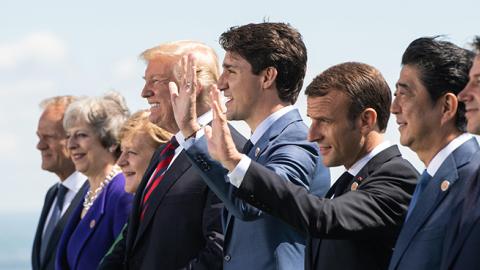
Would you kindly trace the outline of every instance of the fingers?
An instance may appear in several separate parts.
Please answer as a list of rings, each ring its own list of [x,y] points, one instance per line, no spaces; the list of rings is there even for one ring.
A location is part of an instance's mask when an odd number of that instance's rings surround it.
[[[169,82],[168,86],[169,88],[170,95],[172,103],[174,103],[176,98],[179,96],[178,88],[175,82]]]
[[[223,111],[221,105],[220,90],[219,92],[215,84],[210,87],[210,94],[211,106],[213,113],[213,117],[214,119],[225,120],[224,117]]]
[[[212,137],[212,129],[211,127],[207,125],[206,127],[205,125],[204,132],[207,139],[207,141],[211,141]]]

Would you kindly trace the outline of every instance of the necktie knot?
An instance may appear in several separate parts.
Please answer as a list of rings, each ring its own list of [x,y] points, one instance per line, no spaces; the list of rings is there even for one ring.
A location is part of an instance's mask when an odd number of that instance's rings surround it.
[[[244,154],[248,154],[253,147],[253,142],[252,144],[251,140],[248,140],[245,144],[242,151]]]
[[[62,211],[65,198],[66,193],[68,192],[68,188],[62,184],[59,184],[58,188],[57,197],[57,201],[56,206],[60,209],[58,210]]]
[[[347,188],[348,184],[350,183],[354,176],[347,171],[345,172],[344,172],[336,182],[334,192],[334,198],[343,194]]]

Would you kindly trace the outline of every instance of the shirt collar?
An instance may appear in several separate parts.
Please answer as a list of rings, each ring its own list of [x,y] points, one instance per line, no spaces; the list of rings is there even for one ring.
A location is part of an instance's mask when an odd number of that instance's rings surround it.
[[[295,109],[293,105],[289,105],[275,112],[270,115],[260,123],[251,136],[250,141],[251,141],[253,145],[255,145],[265,132],[270,128],[272,124],[284,115],[289,112]]]
[[[472,135],[465,133],[463,133],[454,139],[450,142],[441,150],[436,154],[429,164],[427,168],[427,172],[430,176],[434,176],[442,164],[449,155],[466,141],[472,138]]]
[[[356,176],[360,171],[369,161],[379,153],[381,152],[392,145],[389,141],[384,141],[378,145],[371,151],[352,165],[348,170],[348,171],[351,175]]]
[[[81,173],[77,171],[76,171],[73,173],[62,182],[60,183],[63,185],[69,190],[75,192],[75,193],[78,192],[81,187],[87,179],[87,177]]]

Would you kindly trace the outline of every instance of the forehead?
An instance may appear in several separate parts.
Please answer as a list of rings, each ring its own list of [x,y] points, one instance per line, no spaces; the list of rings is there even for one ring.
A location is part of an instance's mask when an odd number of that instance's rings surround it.
[[[176,58],[167,56],[159,56],[149,61],[146,68],[145,73],[146,76],[153,76],[157,75],[162,76],[169,77],[172,73],[173,64],[176,62]]]
[[[398,81],[396,85],[397,88],[401,87],[408,88],[415,88],[424,87],[422,83],[420,78],[421,74],[419,69],[417,67],[409,65],[406,65],[402,67]]]
[[[347,111],[350,104],[348,96],[343,92],[339,90],[331,89],[326,95],[322,96],[311,96],[307,97],[307,114],[313,118],[321,116],[328,116],[341,115],[342,113]]]
[[[55,128],[59,128],[63,129],[62,123],[64,111],[64,108],[54,107],[50,107],[46,109],[45,109],[39,119],[38,128],[39,130],[44,128],[48,129]]]
[[[470,76],[479,76],[480,74],[480,55],[477,55],[474,60],[472,68],[470,70]]]
[[[139,148],[143,149],[147,147],[151,147],[150,142],[154,140],[150,137],[150,135],[145,132],[139,131],[141,132],[133,132],[129,134],[129,135],[122,139],[121,144],[122,147],[127,148],[134,148],[138,149]]]
[[[232,66],[235,67],[251,67],[250,63],[247,60],[237,53],[231,51],[227,51],[223,62],[223,66],[226,67]]]

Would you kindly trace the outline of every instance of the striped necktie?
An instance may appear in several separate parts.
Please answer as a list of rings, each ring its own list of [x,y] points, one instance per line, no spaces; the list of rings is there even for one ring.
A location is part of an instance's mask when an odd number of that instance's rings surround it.
[[[169,165],[173,158],[175,154],[175,150],[179,145],[175,137],[173,137],[170,141],[161,152],[159,158],[159,162],[153,174],[154,176],[145,189],[144,196],[142,202],[142,210],[140,218],[142,221],[148,205],[149,199],[155,189],[159,184],[162,180]]]
[[[431,178],[432,180],[432,178],[428,173],[426,170],[424,170],[419,180],[418,180],[416,188],[414,192],[408,209],[406,219],[407,221],[412,212],[415,207],[418,200],[428,183]]]

